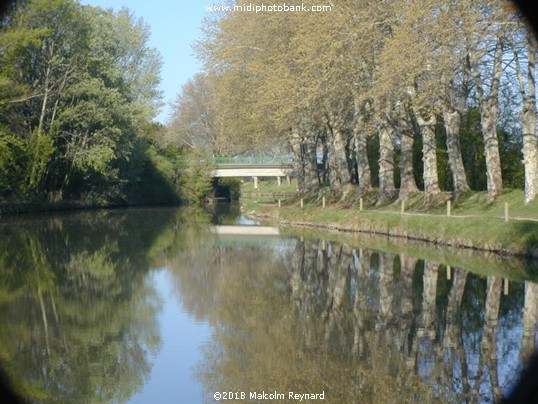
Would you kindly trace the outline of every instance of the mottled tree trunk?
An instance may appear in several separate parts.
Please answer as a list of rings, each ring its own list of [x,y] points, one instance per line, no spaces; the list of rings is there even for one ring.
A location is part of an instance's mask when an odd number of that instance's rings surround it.
[[[457,200],[462,193],[470,190],[467,180],[463,163],[460,142],[460,127],[461,117],[458,111],[446,109],[443,112],[443,117],[447,140],[446,139],[449,163],[452,175],[454,198]]]
[[[526,101],[520,115],[520,121],[522,126],[523,136],[523,147],[522,151],[523,155],[523,161],[525,173],[525,202],[526,204],[535,199],[538,189],[538,141],[536,132],[537,114],[535,100],[530,99]]]
[[[401,116],[398,122],[398,126],[400,138],[400,178],[399,200],[406,200],[409,195],[419,192],[414,176],[413,159],[413,148],[414,136],[413,129],[409,120],[409,116],[407,113],[405,116]]]
[[[338,173],[338,165],[336,162],[336,153],[334,149],[334,144],[332,140],[333,136],[332,132],[329,126],[327,126],[326,144],[327,152],[327,175],[330,188],[333,192],[341,192],[341,184],[339,180]]]
[[[302,149],[302,153],[304,173],[304,187],[306,192],[317,192],[320,186],[319,179],[317,163],[316,146],[315,136],[310,132],[307,136],[303,138]]]
[[[355,105],[355,121],[353,131],[354,144],[355,148],[357,163],[357,170],[359,189],[359,195],[372,191],[371,172],[367,152],[367,134],[364,119],[364,109],[357,105]]]
[[[527,30],[525,42],[527,58],[526,75],[523,74],[523,67],[519,57],[518,47],[515,40],[511,41],[514,52],[516,74],[518,79],[519,88],[523,103],[523,107],[520,113],[519,117],[522,129],[523,139],[523,147],[522,149],[525,174],[525,202],[526,204],[535,199],[538,189],[538,143],[536,131],[537,118],[536,97],[536,53],[538,49],[536,38]]]
[[[394,148],[392,139],[393,135],[393,128],[386,122],[381,125],[379,136],[380,148],[379,171],[379,184],[380,200],[389,199],[393,198],[396,194],[396,191],[394,183]]]
[[[422,134],[423,144],[422,153],[423,151],[423,175],[425,199],[430,200],[432,196],[439,194],[440,192],[438,177],[436,147],[435,131],[436,119],[435,115],[432,114],[428,120],[423,117],[420,112],[416,112],[416,118]]]
[[[315,139],[311,132],[304,130],[302,132],[295,126],[292,130],[290,141],[290,147],[292,151],[293,159],[293,167],[295,171],[298,182],[298,187],[300,192],[317,192],[319,189],[319,181],[317,168],[316,145]]]
[[[354,136],[357,161],[357,168],[359,188],[359,194],[363,194],[371,191],[372,189],[371,172],[368,159],[367,148],[367,134],[364,129],[359,131],[355,132]]]
[[[486,173],[487,181],[488,201],[492,202],[496,197],[502,193],[503,188],[500,156],[499,147],[497,136],[498,107],[498,97],[500,82],[502,74],[502,47],[500,40],[496,45],[494,54],[491,81],[489,85],[489,93],[486,94],[485,85],[481,76],[481,72],[479,60],[471,49],[468,54],[471,70],[471,74],[474,80],[480,104],[481,124],[481,128],[484,141],[484,153],[486,164]]]
[[[301,148],[301,136],[299,132],[298,128],[294,127],[291,129],[290,146],[293,158],[292,163],[293,167],[298,184],[298,188],[299,192],[304,192],[305,188],[305,184],[304,179],[305,176],[303,164]]]
[[[484,154],[486,162],[486,170],[488,201],[492,202],[496,197],[502,193],[503,188],[502,179],[501,164],[499,146],[497,135],[498,105],[498,100],[487,97],[480,103],[481,107],[481,126],[484,142]]]
[[[328,120],[328,135],[329,155],[330,177],[330,187],[332,191],[339,194],[344,192],[347,185],[350,184],[351,178],[348,166],[346,152],[346,141],[341,124],[338,120],[333,118]]]

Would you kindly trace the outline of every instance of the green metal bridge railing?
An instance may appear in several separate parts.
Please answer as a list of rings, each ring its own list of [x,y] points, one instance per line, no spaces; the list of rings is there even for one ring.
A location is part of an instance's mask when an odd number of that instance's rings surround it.
[[[242,156],[238,157],[214,157],[213,161],[216,164],[251,164],[255,165],[274,164],[285,164],[287,165],[292,164],[292,158],[288,156]]]

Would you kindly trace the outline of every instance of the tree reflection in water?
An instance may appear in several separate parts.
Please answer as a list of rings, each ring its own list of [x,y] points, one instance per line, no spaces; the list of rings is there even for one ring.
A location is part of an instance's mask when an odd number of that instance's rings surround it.
[[[158,350],[160,340],[156,318],[161,302],[147,276],[150,259],[148,253],[156,236],[173,216],[173,212],[163,211],[154,215],[151,225],[147,223],[147,212],[140,209],[32,217],[12,218],[0,223],[0,320],[2,327],[0,338],[0,361],[19,395],[30,401],[79,402],[125,402],[142,386],[151,369],[150,355]],[[144,233],[138,231],[144,222]]]
[[[213,391],[300,392],[319,393],[325,390],[325,401],[334,403],[375,402],[489,402],[497,400],[508,393],[528,357],[535,350],[537,301],[538,289],[535,283],[512,281],[508,296],[502,293],[502,279],[495,276],[481,277],[461,268],[451,268],[433,261],[357,248],[338,243],[299,238],[293,247],[258,248],[246,247],[203,247],[202,261],[195,259],[196,250],[183,251],[172,263],[178,295],[185,304],[195,305],[197,315],[210,321],[214,329],[213,339],[206,344],[203,363],[197,368],[197,375],[204,385],[209,401]]]

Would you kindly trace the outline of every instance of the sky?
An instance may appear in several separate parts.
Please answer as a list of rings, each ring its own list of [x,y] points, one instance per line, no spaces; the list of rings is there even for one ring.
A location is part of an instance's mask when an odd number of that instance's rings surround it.
[[[201,64],[194,58],[192,47],[193,42],[201,36],[202,20],[205,14],[205,6],[210,3],[188,0],[80,0],[80,4],[96,6],[107,9],[112,8],[116,11],[126,5],[136,16],[141,18],[150,26],[151,34],[149,45],[158,50],[162,58],[163,64],[161,71],[161,89],[163,93],[165,105],[155,120],[165,124],[171,112],[170,105],[175,99],[183,84],[201,69]]]

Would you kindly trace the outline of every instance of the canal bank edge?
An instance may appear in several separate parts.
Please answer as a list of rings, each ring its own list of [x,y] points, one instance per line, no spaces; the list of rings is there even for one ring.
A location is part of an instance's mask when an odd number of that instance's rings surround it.
[[[462,248],[494,253],[506,256],[513,256],[538,260],[538,223],[530,221],[512,221],[507,223],[502,220],[493,220],[489,217],[473,217],[457,218],[453,217],[401,215],[392,213],[372,212],[360,212],[356,209],[345,209],[328,206],[322,209],[318,207],[306,206],[302,208],[294,206],[284,206],[280,208],[273,204],[260,204],[253,201],[242,205],[243,213],[249,216],[272,221],[285,226],[325,229],[333,231],[361,233],[379,235],[402,239],[419,241],[452,248]]]

